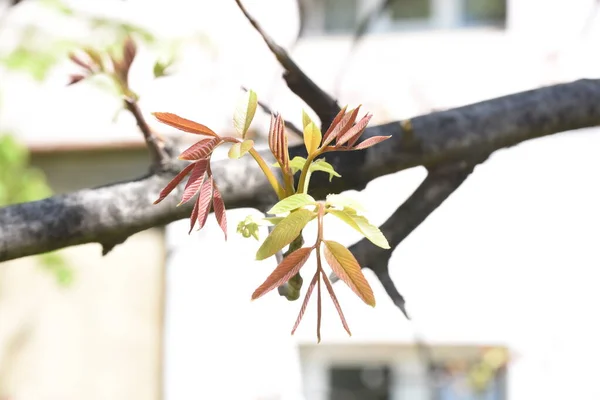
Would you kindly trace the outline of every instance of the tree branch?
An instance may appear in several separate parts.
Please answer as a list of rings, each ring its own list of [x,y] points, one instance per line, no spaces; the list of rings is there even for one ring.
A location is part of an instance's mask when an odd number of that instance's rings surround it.
[[[289,88],[313,109],[321,121],[322,126],[328,127],[340,110],[340,108],[336,101],[314,83],[298,66],[291,58],[286,51],[280,46],[267,34],[253,17],[249,13],[240,0],[235,0],[238,6],[248,20],[263,39],[280,64],[285,69],[284,78]]]
[[[143,115],[136,100],[132,98],[126,97],[124,101],[125,108],[133,115],[139,128],[142,133],[151,156],[153,170],[160,171],[167,167],[170,161],[171,155],[171,149],[164,140],[159,139],[156,133],[152,132]]]
[[[580,80],[572,83],[556,85],[490,100],[446,111],[420,116],[403,123],[396,122],[369,128],[362,137],[366,138],[376,135],[393,135],[385,144],[362,151],[330,153],[326,158],[343,177],[329,183],[326,174],[315,174],[311,180],[313,187],[311,194],[322,199],[329,193],[352,189],[361,190],[371,179],[422,164],[430,170],[429,183],[438,176],[433,171],[445,171],[446,166],[478,163],[496,150],[538,137],[600,124],[600,80]],[[152,204],[163,187],[181,168],[182,163],[167,166],[165,171],[131,182],[119,183],[95,189],[88,189],[35,202],[14,205],[0,208],[0,261],[36,254],[78,244],[97,242],[110,245],[116,243],[137,232],[187,217],[192,206],[175,207],[182,188],[157,206]],[[276,201],[264,195],[272,192],[263,174],[250,157],[244,157],[239,160],[224,160],[213,163],[213,172],[228,208],[245,207],[263,208],[265,203]],[[384,233],[392,243],[410,232],[400,230],[384,224]],[[290,148],[290,156],[298,155],[305,151],[303,144]],[[364,251],[357,247],[357,259]]]
[[[390,249],[383,249],[364,239],[352,245],[349,249],[362,267],[371,269],[375,274],[394,303],[409,320],[410,318],[405,306],[405,300],[396,287],[389,274],[389,261],[395,248],[452,194],[468,177],[476,164],[484,160],[479,159],[475,162],[461,162],[430,169],[426,178],[410,197],[398,208],[380,228],[390,245]],[[331,280],[335,282],[339,279],[332,273]]]

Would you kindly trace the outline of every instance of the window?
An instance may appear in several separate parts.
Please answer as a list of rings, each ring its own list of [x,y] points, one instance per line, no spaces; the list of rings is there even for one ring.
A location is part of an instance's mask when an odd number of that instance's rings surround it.
[[[334,367],[329,369],[330,375],[330,383],[328,400],[391,400],[390,385],[390,370],[388,366],[374,367]]]
[[[396,21],[420,19],[427,19],[431,17],[432,9],[430,0],[394,0],[389,6],[390,17]]]
[[[504,400],[506,397],[505,389],[506,385],[506,370],[502,368],[492,373],[492,375],[486,378],[487,381],[479,386],[465,372],[450,372],[442,365],[438,365],[436,393],[435,398],[439,400]]]
[[[351,32],[357,24],[357,0],[323,0],[324,13],[324,27],[326,32],[335,33],[342,33]]]
[[[506,4],[506,0],[464,0],[464,6],[463,21],[465,25],[504,25],[505,23],[507,10]]]
[[[507,0],[390,0],[386,9],[376,20],[372,21],[371,30],[379,32],[388,31],[399,31],[417,29],[444,28],[444,29],[474,26],[504,26],[507,14]],[[375,9],[383,2],[388,0],[301,0],[303,4],[303,18],[309,34],[352,34],[362,20],[363,16]]]

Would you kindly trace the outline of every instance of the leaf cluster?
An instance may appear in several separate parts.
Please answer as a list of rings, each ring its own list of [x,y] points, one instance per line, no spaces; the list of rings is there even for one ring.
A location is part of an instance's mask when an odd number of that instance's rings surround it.
[[[260,225],[272,225],[273,229],[260,246],[256,254],[256,260],[265,260],[288,248],[287,254],[275,269],[253,293],[252,299],[257,299],[283,284],[294,282],[299,292],[301,282],[300,271],[314,252],[316,259],[317,269],[309,285],[292,333],[297,329],[313,292],[316,286],[318,307],[317,336],[320,342],[321,310],[321,285],[324,285],[334,304],[346,331],[350,331],[332,286],[323,268],[323,258],[338,277],[368,305],[375,306],[373,292],[354,256],[346,247],[336,241],[323,239],[324,217],[329,214],[339,219],[360,233],[377,246],[389,248],[387,240],[378,228],[370,223],[364,215],[364,208],[348,197],[332,194],[323,201],[316,201],[308,192],[311,174],[316,171],[328,173],[331,179],[341,177],[325,159],[319,157],[328,152],[362,150],[386,140],[390,136],[377,136],[358,142],[372,117],[369,113],[357,121],[360,106],[348,111],[346,106],[340,111],[324,134],[304,111],[302,116],[304,141],[308,157],[295,157],[290,161],[287,136],[284,121],[280,114],[271,115],[268,137],[268,146],[276,162],[269,167],[254,147],[254,142],[246,137],[255,114],[258,102],[256,93],[249,89],[239,101],[233,116],[233,124],[238,136],[221,136],[206,126],[171,113],[157,112],[153,114],[160,122],[189,133],[204,137],[182,152],[178,158],[191,162],[163,189],[155,203],[159,203],[175,189],[185,177],[189,175],[180,204],[187,202],[197,195],[191,217],[190,232],[198,222],[200,230],[204,225],[212,204],[217,219],[226,237],[227,227],[225,207],[212,175],[210,165],[211,156],[217,147],[226,143],[232,144],[227,155],[232,159],[238,159],[248,153],[254,158],[280,199],[267,213],[274,216],[258,219],[249,217],[238,224],[237,231],[245,237],[253,237],[259,241],[258,233]],[[318,227],[317,241],[311,247],[303,247],[302,233],[308,223],[316,219]],[[283,176],[282,182],[276,178],[270,167],[280,168]],[[300,176],[297,187],[293,176],[299,171]]]

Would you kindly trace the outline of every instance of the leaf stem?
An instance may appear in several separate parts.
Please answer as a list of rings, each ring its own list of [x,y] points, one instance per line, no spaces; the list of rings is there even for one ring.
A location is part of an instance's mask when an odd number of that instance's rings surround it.
[[[254,159],[263,172],[266,177],[280,200],[284,199],[286,196],[286,192],[280,184],[275,176],[267,164],[257,151],[253,148],[249,149],[249,153]]]
[[[318,157],[321,153],[320,149],[313,153],[308,155],[305,163],[302,169],[299,181],[297,192],[300,193],[307,193],[308,186],[307,184],[307,180],[309,173],[309,169],[311,164],[317,156]]]

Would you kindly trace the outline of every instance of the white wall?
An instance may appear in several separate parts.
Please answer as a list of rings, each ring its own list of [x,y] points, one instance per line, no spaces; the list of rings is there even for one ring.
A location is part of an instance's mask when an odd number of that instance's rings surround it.
[[[471,179],[399,247],[392,260],[392,276],[406,297],[423,333],[431,343],[502,343],[518,354],[509,371],[510,399],[599,398],[592,376],[600,349],[597,341],[595,271],[600,260],[594,249],[600,217],[596,207],[600,196],[596,188],[598,133],[587,131],[543,139],[500,152],[476,170]],[[342,38],[302,41],[293,51],[294,57],[315,81],[331,92],[336,92],[336,77],[342,76],[337,94],[342,103],[363,104],[380,122],[467,103],[556,82],[598,76],[600,65],[596,29],[580,37],[590,1],[520,2],[511,2],[508,33],[478,29],[462,31],[378,36],[365,40],[348,59],[349,40]],[[246,214],[242,209],[230,213],[230,241],[225,245],[213,219],[202,233],[186,236],[187,220],[168,227],[169,247],[165,387],[165,399],[210,398],[257,398],[274,394],[296,399],[302,387],[297,343],[313,343],[314,310],[310,307],[295,339],[288,336],[300,304],[283,301],[275,293],[251,304],[248,297],[274,266],[272,261],[252,262],[256,242],[235,237],[236,222]],[[219,130],[230,129],[231,108],[240,84],[246,84],[293,121],[299,121],[301,104],[276,76],[281,70],[260,39],[229,2],[170,2],[130,1],[126,3],[157,30],[173,35],[204,29],[212,34],[213,50],[189,50],[183,74],[152,83],[148,76],[151,54],[141,54],[134,83],[143,96],[143,111],[174,111],[199,120]],[[2,112],[29,143],[85,141],[103,142],[138,138],[131,119],[123,115],[115,126],[109,123],[116,103],[85,88],[62,88],[67,65],[40,89],[11,78],[4,94],[16,100]],[[354,335],[347,339],[330,307],[325,310],[324,343],[412,342],[412,329],[386,297],[376,281],[369,274],[379,305],[373,310],[362,305],[339,283],[337,290]],[[424,177],[424,170],[414,169],[374,181],[362,196],[373,213],[373,221],[381,223]],[[247,1],[269,30],[283,45],[290,45],[297,28],[292,2],[269,2],[269,14],[260,7],[266,3]],[[381,200],[391,185],[398,188],[396,196]],[[32,120],[26,109],[48,110]],[[339,66],[348,61],[348,70],[342,74]],[[78,112],[66,119],[68,107]],[[348,244],[357,237],[343,236]],[[82,108],[82,96],[90,100]],[[82,137],[82,125],[89,134]],[[56,127],[48,137],[48,127]]]

